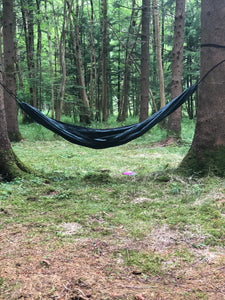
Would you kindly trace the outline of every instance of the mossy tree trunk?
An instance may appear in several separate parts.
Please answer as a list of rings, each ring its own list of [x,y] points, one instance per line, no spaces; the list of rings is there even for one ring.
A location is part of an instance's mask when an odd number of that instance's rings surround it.
[[[5,180],[9,181],[17,177],[20,177],[24,175],[24,172],[29,172],[28,168],[17,158],[11,147],[11,145],[8,136],[6,122],[6,121],[3,98],[3,92],[1,87],[0,90],[0,176]]]
[[[225,89],[225,63],[223,63],[207,76],[207,77],[201,84],[199,88],[199,98],[197,112],[197,121],[195,133],[191,148],[179,167],[180,170],[185,170],[191,173],[197,173],[201,175],[206,175],[210,172],[220,176],[225,176]],[[224,56],[225,50],[221,45],[224,45],[225,19],[225,9],[224,0],[202,0],[202,5],[201,20],[202,24],[201,35],[201,77],[214,66],[225,58]]]
[[[28,168],[17,158],[11,147],[11,145],[8,136],[6,119],[4,103],[4,92],[2,86],[0,86],[0,177],[4,179],[9,181],[17,177],[24,175],[24,172],[29,172]],[[0,80],[2,83],[2,74],[0,71]],[[1,54],[0,56],[0,65],[1,63]]]

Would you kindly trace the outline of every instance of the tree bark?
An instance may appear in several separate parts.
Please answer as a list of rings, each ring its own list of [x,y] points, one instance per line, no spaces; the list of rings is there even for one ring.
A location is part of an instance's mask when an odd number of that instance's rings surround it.
[[[91,8],[91,14],[89,11],[89,6],[87,1],[88,10],[88,14],[91,26],[90,41],[91,41],[90,58],[90,65],[91,63],[90,70],[90,116],[93,121],[93,118],[94,104],[97,98],[97,78],[96,59],[95,51],[94,34],[94,13],[93,0],[90,0]]]
[[[136,6],[136,1],[134,0],[132,2],[132,9],[130,21],[126,43],[124,44],[125,54],[125,60],[124,64],[125,66],[123,84],[122,89],[122,93],[120,96],[120,103],[119,107],[117,120],[118,122],[125,121],[127,117],[128,113],[129,98],[130,80],[130,76],[132,64],[132,54],[136,44],[138,35],[139,35],[139,31],[140,25],[138,27],[138,32],[134,41],[131,41],[132,36],[133,38],[134,32],[134,27],[136,23],[135,21],[137,17],[137,15],[139,11]]]
[[[59,46],[60,62],[62,76],[61,78],[61,82],[59,90],[57,99],[56,104],[55,114],[56,120],[60,121],[62,112],[64,96],[65,92],[66,78],[66,62],[65,58],[66,44],[65,38],[66,39],[65,35],[66,35],[65,31],[66,31],[69,21],[70,17],[70,13],[71,11],[69,6],[69,12],[67,16],[67,11],[66,9],[67,5],[66,0],[64,0],[64,7],[63,22],[62,29]]]
[[[55,114],[55,101],[54,84],[54,79],[53,62],[53,58],[52,45],[52,41],[50,32],[49,25],[47,25],[47,35],[49,50],[49,65],[50,69],[51,85],[51,116],[54,120]],[[49,20],[49,18],[47,12],[47,1],[45,0],[45,17],[47,24]]]
[[[182,84],[183,62],[183,54],[184,32],[185,10],[185,0],[176,0],[175,22],[174,27],[174,43],[173,48],[172,69],[171,92],[171,99],[173,99],[182,93]],[[168,135],[178,139],[180,138],[181,130],[181,107],[169,116],[167,127],[168,131]]]
[[[21,6],[22,15],[25,38],[26,48],[27,60],[28,76],[30,81],[29,86],[30,84],[30,90],[31,104],[35,107],[37,107],[37,101],[36,80],[36,75],[34,59],[34,27],[33,29],[34,23],[33,4],[33,0],[27,0],[26,4],[24,0],[20,0]]]
[[[191,173],[196,173],[202,175],[213,173],[220,176],[225,176],[225,133],[224,135],[225,121],[224,115],[225,107],[225,86],[224,82],[225,72],[225,63],[223,63],[207,76],[200,85],[199,90],[199,97],[197,113],[197,120],[194,138],[190,150],[180,165],[179,170],[185,170]],[[217,47],[214,45],[220,45],[224,46],[224,40],[225,24],[224,20],[225,12],[224,0],[202,0],[201,21],[202,26],[201,31],[201,41],[202,45],[201,52],[201,65],[200,69],[201,77],[209,70],[218,63],[224,59],[224,47]]]
[[[107,102],[107,0],[102,0],[103,19],[102,28],[102,121],[107,121],[108,117]]]
[[[8,137],[7,128],[5,109],[4,100],[4,93],[3,88],[4,87],[0,86],[0,177],[1,177],[5,180],[9,181],[17,177],[20,177],[24,175],[24,172],[29,172],[29,170],[16,156],[11,147],[10,141]],[[2,72],[0,72],[0,80],[2,83]],[[2,61],[2,56],[0,52],[0,65]],[[1,48],[1,41],[0,43],[0,50]]]
[[[154,19],[155,27],[156,46],[157,58],[158,72],[160,88],[160,106],[161,108],[165,106],[165,99],[164,82],[164,78],[162,61],[161,52],[160,30],[159,22],[159,18],[158,5],[157,0],[153,0]]]
[[[80,113],[79,111],[80,117],[80,122],[88,124],[90,123],[90,111],[89,102],[86,90],[86,86],[85,81],[83,64],[80,44],[79,29],[78,19],[79,15],[79,5],[78,0],[76,2],[76,18],[74,19],[75,25],[75,32],[74,43],[76,54],[77,75],[80,88],[80,96],[81,100],[79,104],[80,108]]]
[[[13,8],[14,6],[14,0],[3,0],[3,34],[4,56],[4,83],[11,92],[15,95],[16,93],[16,82],[14,65],[16,60],[15,56],[16,56],[14,37],[15,29],[15,21]],[[17,113],[17,107],[16,102],[13,96],[6,91],[4,91],[5,110],[6,114],[7,127],[8,135],[10,140],[16,142],[21,140],[22,136],[19,131]]]
[[[140,111],[139,120],[140,122],[143,121],[148,118],[149,102],[149,34],[150,12],[150,0],[143,0],[142,3],[142,23],[141,44],[141,76],[140,76],[141,94]]]
[[[41,56],[42,52],[42,39],[41,20],[42,18],[40,6],[41,4],[41,0],[36,0],[37,10],[37,41],[36,60],[36,68],[38,76],[36,76],[36,78],[41,84],[42,80],[42,60]],[[37,107],[40,107],[41,109],[42,103],[42,86],[40,83],[37,87]]]

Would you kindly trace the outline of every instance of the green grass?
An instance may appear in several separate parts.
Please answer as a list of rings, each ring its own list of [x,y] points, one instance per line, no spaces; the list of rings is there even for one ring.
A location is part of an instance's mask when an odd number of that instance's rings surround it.
[[[13,149],[22,161],[33,168],[38,173],[23,178],[19,178],[9,183],[0,182],[0,227],[3,228],[10,224],[22,224],[34,229],[34,234],[45,232],[64,240],[68,238],[59,227],[63,223],[79,223],[84,230],[74,233],[73,237],[92,237],[111,236],[118,228],[122,228],[129,238],[144,239],[158,226],[168,226],[171,230],[186,231],[202,235],[195,243],[214,246],[225,244],[224,234],[225,230],[225,202],[221,200],[225,190],[225,180],[217,177],[195,178],[184,178],[177,175],[175,169],[189,148],[193,133],[194,125],[191,121],[185,120],[182,133],[184,143],[180,146],[159,147],[153,144],[166,136],[165,132],[156,127],[139,139],[120,147],[102,150],[94,150],[70,144],[36,124],[19,125],[24,138],[22,142],[13,144]],[[160,272],[161,259],[155,258],[149,263],[156,272]],[[145,253],[139,254],[139,265],[148,267],[147,261],[149,256]],[[125,262],[129,264],[135,264],[137,252],[133,251]],[[126,170],[134,171],[136,176],[125,176],[121,174]]]

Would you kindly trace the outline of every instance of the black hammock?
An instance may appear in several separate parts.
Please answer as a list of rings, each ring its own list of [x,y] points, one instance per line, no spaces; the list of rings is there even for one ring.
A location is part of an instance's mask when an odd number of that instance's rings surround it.
[[[18,102],[18,103],[22,110],[30,116],[34,120],[38,123],[62,137],[72,143],[91,148],[96,149],[101,149],[118,146],[126,143],[141,136],[158,123],[173,112],[179,107],[197,90],[198,84],[196,84],[188,88],[153,115],[144,121],[142,122],[127,126],[109,129],[94,129],[71,125],[66,123],[60,122],[46,116],[41,112],[35,108],[28,104],[24,102]]]

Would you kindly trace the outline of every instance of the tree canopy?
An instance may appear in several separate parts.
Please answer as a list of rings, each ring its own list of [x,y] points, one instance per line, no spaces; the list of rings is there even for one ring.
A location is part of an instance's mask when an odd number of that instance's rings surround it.
[[[112,114],[117,114],[121,108],[125,110],[120,120],[124,119],[129,115],[139,115],[140,103],[141,31],[142,1],[136,0],[123,2],[115,0],[106,2],[107,10],[103,10],[103,2],[94,0],[86,1],[82,0],[72,1],[23,0],[19,1],[15,0],[14,10],[16,17],[15,31],[17,96],[39,108],[51,107],[54,117],[59,118],[62,111],[73,116],[76,122],[89,122],[83,115],[87,115],[93,119],[101,120]],[[199,77],[200,13],[200,1],[193,0],[186,3],[186,21],[184,43],[184,58],[183,87],[189,85]],[[174,19],[175,15],[175,6],[174,1],[162,1],[158,2],[159,17],[161,40],[161,50],[165,81],[165,91],[167,102],[170,98],[170,90]],[[149,75],[150,89],[156,104],[156,108],[150,96],[150,112],[160,107],[159,90],[159,82],[157,74],[156,45],[156,37],[152,3],[150,0],[149,37]],[[106,32],[105,51],[105,72],[102,68],[102,36],[104,20],[107,16],[105,27]],[[194,114],[191,104],[187,108],[188,113],[192,118]],[[101,104],[107,92],[106,108]],[[107,91],[102,87],[106,76]],[[127,99],[127,105],[123,106],[125,95]]]

